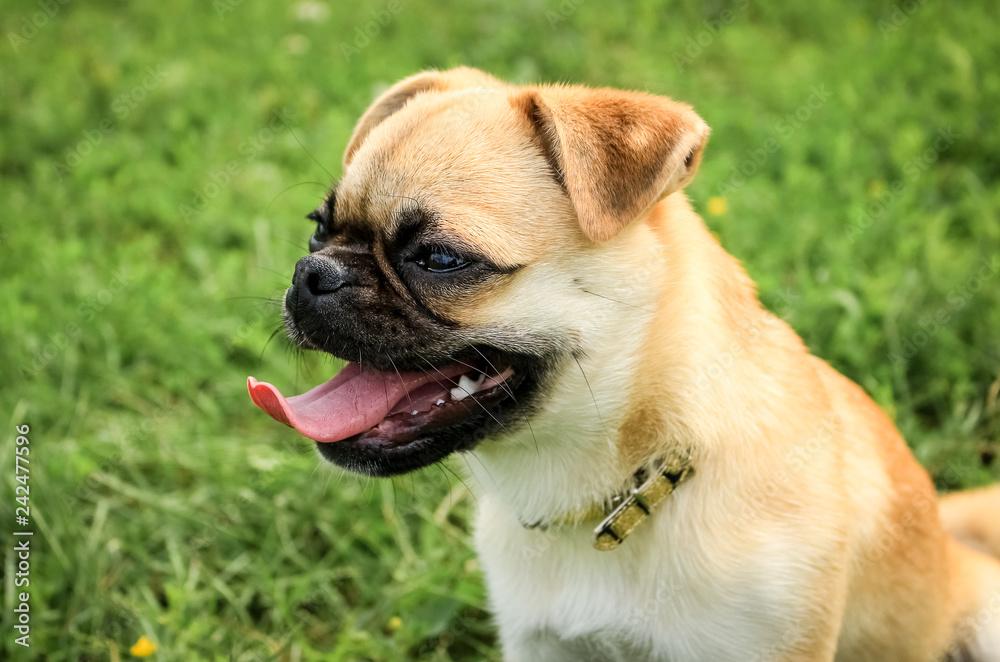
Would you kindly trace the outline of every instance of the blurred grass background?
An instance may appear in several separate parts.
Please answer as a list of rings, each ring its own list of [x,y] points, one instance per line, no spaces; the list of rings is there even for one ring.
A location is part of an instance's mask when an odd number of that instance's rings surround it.
[[[0,24],[0,374],[2,537],[14,528],[14,424],[31,424],[32,649],[14,647],[10,618],[15,598],[13,542],[4,545],[1,652],[18,660],[120,660],[143,634],[158,643],[158,660],[499,660],[478,567],[468,544],[472,500],[450,466],[391,481],[370,481],[319,466],[309,443],[252,408],[244,387],[248,373],[300,391],[330,376],[334,366],[318,356],[296,361],[282,340],[267,341],[280,322],[276,304],[312,229],[303,218],[325,191],[355,120],[383,87],[422,68],[473,65],[515,82],[562,81],[647,90],[692,103],[714,129],[709,149],[688,195],[727,249],[744,261],[768,305],[792,324],[813,350],[864,386],[893,417],[943,490],[996,480],[1000,354],[1000,137],[995,120],[1000,101],[1000,44],[990,2],[754,2],[438,1],[254,3],[230,0],[145,3],[7,0]]]

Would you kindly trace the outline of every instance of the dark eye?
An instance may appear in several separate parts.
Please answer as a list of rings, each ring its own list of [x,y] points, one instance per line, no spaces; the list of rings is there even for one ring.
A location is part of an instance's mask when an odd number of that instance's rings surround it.
[[[428,271],[434,273],[442,273],[455,271],[466,267],[470,262],[457,255],[449,249],[442,247],[425,247],[417,256],[414,260],[415,264]]]
[[[310,213],[306,218],[313,221],[317,224],[316,230],[309,240],[309,248],[310,252],[315,252],[321,249],[330,239],[330,233],[325,216],[318,210]]]

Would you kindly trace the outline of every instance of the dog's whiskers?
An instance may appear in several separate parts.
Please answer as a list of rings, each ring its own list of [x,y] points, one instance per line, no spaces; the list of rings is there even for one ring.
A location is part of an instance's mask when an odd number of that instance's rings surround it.
[[[597,415],[603,429],[609,440],[611,440],[611,436],[608,430],[596,400],[596,397],[592,388],[589,380],[578,358],[575,354],[573,356],[574,360],[580,369],[593,401]]]
[[[291,126],[288,126],[289,131],[293,137],[302,149],[328,176],[332,180],[334,179],[334,175],[308,150],[298,137],[294,130]]]
[[[582,292],[625,306],[638,309],[652,314],[654,311],[644,307],[632,304],[588,290],[589,289],[581,289]]]
[[[310,185],[315,185],[327,190],[328,185],[320,182],[308,181],[303,181],[289,186],[277,193],[265,208],[264,215],[267,216],[272,205],[283,195],[290,190],[301,186]]]
[[[410,406],[412,408],[413,405],[409,390],[406,389],[405,384],[400,372],[391,357],[387,353],[386,357],[389,361],[397,375],[399,379],[400,384],[403,388]]]
[[[467,338],[460,333],[456,331],[456,334],[462,338],[470,348],[474,350],[485,360],[492,370],[500,374],[498,369],[485,355],[478,347]],[[530,419],[525,412],[520,412],[532,436],[537,455],[539,453],[537,438],[530,423]],[[500,384],[512,399],[517,406],[518,404],[517,400],[514,395],[513,390],[504,381]]]
[[[262,362],[263,358],[263,355],[271,341],[285,328],[283,324],[279,324],[269,335],[268,339],[265,342],[258,357],[258,363]]]
[[[496,374],[498,375],[502,373],[477,346],[461,333],[457,331],[454,332],[466,343],[468,347],[476,351]],[[511,388],[505,382],[501,382],[501,385],[507,393],[514,401],[517,405],[517,401]],[[466,365],[471,368],[475,368],[473,366],[460,362],[462,365]]]
[[[505,432],[509,430],[480,402],[473,398],[473,401],[495,421]],[[442,372],[423,356],[418,354],[419,358],[429,365],[432,369],[443,377],[447,378]]]

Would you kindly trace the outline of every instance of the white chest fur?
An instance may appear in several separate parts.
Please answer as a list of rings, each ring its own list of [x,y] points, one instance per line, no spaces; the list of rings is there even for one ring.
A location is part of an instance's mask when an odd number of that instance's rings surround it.
[[[510,662],[574,660],[635,661],[770,660],[783,648],[794,647],[796,636],[796,586],[805,570],[770,561],[765,548],[782,543],[761,541],[760,549],[723,551],[726,535],[708,537],[683,510],[698,496],[699,485],[689,482],[621,547],[611,552],[594,551],[590,529],[578,527],[547,531],[525,529],[504,505],[483,498],[475,542],[486,573],[492,608],[498,620],[507,658]],[[762,586],[771,586],[770,595],[761,594]]]

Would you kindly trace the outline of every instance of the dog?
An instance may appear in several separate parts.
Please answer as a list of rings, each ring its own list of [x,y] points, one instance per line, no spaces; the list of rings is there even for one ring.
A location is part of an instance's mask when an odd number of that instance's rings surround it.
[[[299,260],[284,302],[285,327],[296,344],[349,362],[335,378],[302,395],[286,398],[272,385],[249,378],[248,387],[257,406],[316,441],[320,456],[348,470],[371,476],[397,476],[463,452],[479,505],[475,536],[505,661],[798,661],[1000,662],[1000,530],[1000,491],[995,488],[947,499],[943,523],[933,485],[888,418],[860,388],[808,351],[796,333],[760,305],[753,282],[708,231],[682,194],[699,167],[710,129],[688,105],[645,93],[564,85],[513,87],[472,68],[418,73],[386,90],[361,117],[346,148],[341,180],[309,217],[316,225],[307,256]]]

